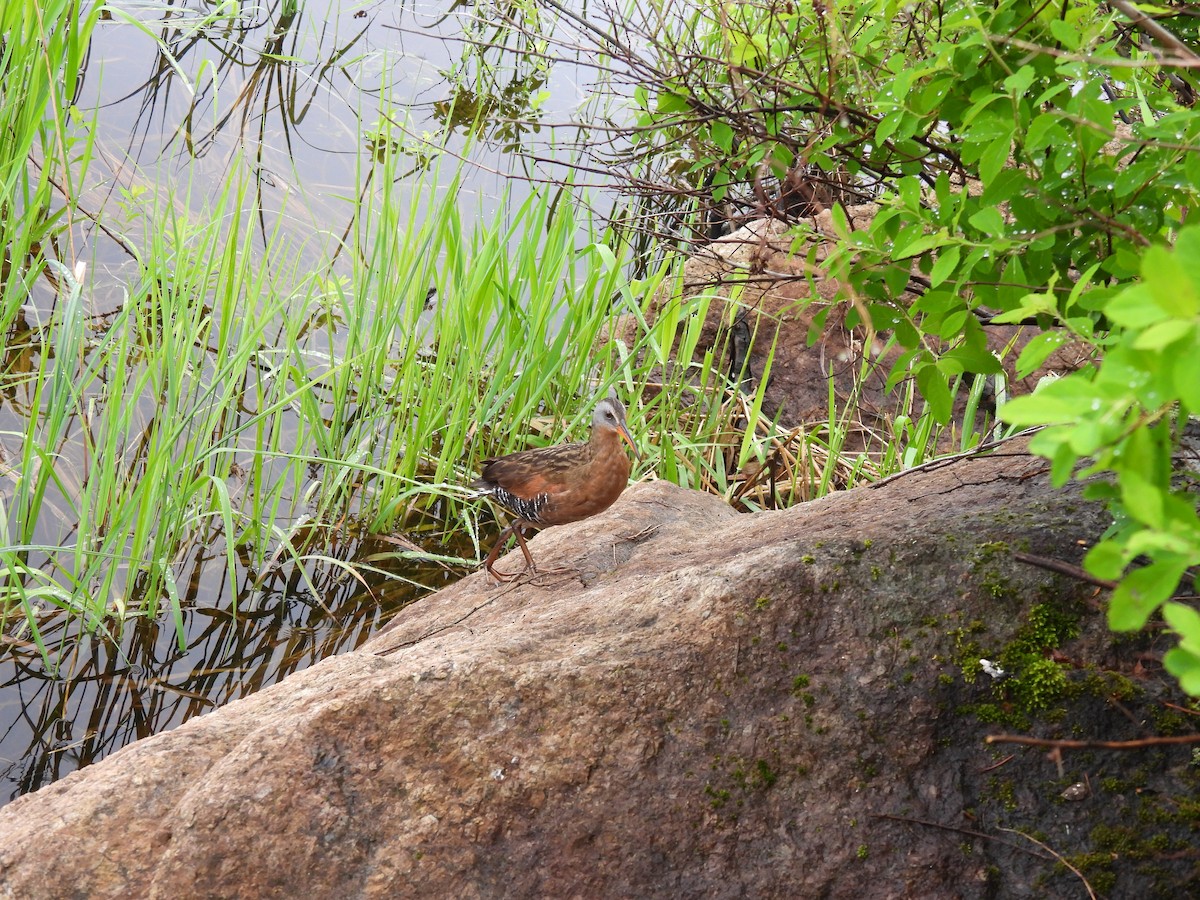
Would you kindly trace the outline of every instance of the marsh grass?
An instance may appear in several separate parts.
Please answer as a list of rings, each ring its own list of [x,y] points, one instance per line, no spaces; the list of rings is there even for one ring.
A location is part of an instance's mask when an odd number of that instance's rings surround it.
[[[22,372],[29,360],[11,338],[20,334],[26,342],[47,341],[47,335],[26,321],[27,300],[39,279],[61,277],[69,287],[58,315],[69,326],[54,351],[65,360],[78,353],[81,293],[65,267],[49,274],[42,248],[53,243],[72,213],[55,200],[58,185],[69,193],[85,172],[91,143],[74,130],[70,101],[99,11],[94,6],[72,0],[41,2],[16,0],[0,7],[0,135],[0,245],[4,252],[0,282],[0,335],[5,335],[2,371],[7,383],[10,372]],[[43,506],[52,481],[55,458],[64,441],[68,418],[60,411],[68,404],[72,388],[64,373],[51,378],[43,368],[33,402],[38,405],[46,391],[48,402],[59,404],[60,414],[45,416],[21,444],[18,464],[27,475],[17,480],[13,493],[0,499],[0,592],[16,589],[28,616],[27,596],[56,592],[56,586],[29,568],[25,547],[32,537],[32,524],[15,509]],[[11,453],[0,454],[0,473],[12,479]],[[46,652],[35,624],[30,616],[31,633],[40,650]]]
[[[74,88],[98,13],[79,0],[15,0],[0,5],[0,135],[0,237],[3,249],[3,276],[0,280],[0,333],[7,333],[19,321],[23,304],[34,282],[43,274],[44,262],[37,249],[51,242],[61,229],[64,215],[70,215],[55,200],[55,182],[71,186],[82,178],[88,157],[86,139],[73,141],[69,96]],[[84,143],[75,159],[68,148]]]

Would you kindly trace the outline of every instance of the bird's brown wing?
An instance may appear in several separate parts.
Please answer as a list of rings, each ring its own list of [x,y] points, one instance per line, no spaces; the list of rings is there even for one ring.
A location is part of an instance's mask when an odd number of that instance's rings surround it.
[[[556,494],[569,486],[568,474],[573,470],[579,469],[586,460],[587,444],[566,444],[517,452],[503,457],[485,460],[481,473],[481,481],[501,487],[518,496],[531,497],[543,493]]]

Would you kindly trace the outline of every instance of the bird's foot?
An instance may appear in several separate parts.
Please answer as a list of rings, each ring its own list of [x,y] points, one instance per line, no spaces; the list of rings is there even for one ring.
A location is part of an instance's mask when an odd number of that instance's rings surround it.
[[[499,571],[490,564],[485,567],[489,576],[499,584],[509,583],[526,575],[535,575],[539,574],[535,567],[528,566],[521,570],[516,572],[510,573]]]

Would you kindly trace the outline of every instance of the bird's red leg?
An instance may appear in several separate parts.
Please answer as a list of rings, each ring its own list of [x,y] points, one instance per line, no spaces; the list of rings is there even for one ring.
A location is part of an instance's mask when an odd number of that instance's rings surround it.
[[[488,573],[499,581],[503,581],[510,577],[496,571],[493,567],[494,562],[503,548],[508,537],[513,532],[513,527],[511,524],[502,530],[485,560],[483,565]]]
[[[537,575],[537,570],[532,557],[529,551],[523,535],[523,527],[521,522],[515,522],[512,527],[514,534],[526,560],[527,566],[527,570],[531,571]]]
[[[536,573],[532,558],[525,543],[522,533],[521,523],[517,521],[507,526],[499,535],[496,542],[484,563],[485,570],[499,582],[509,581],[521,575],[526,571],[531,569]],[[527,562],[527,569],[514,573],[504,573],[495,569],[494,564],[510,535],[515,536]]]

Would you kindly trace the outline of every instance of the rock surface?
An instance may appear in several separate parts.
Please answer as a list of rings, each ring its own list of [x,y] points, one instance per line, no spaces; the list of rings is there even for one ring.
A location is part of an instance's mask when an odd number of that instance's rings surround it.
[[[1075,561],[1108,523],[1073,490],[1050,491],[1044,463],[1009,445],[1000,454],[941,466],[781,512],[737,515],[715,498],[660,483],[637,485],[604,516],[541,533],[530,546],[545,574],[498,588],[479,573],[408,608],[363,649],[321,663],[259,693],[137,744],[0,810],[0,894],[13,897],[1080,897],[1085,886],[1044,847],[1065,855],[1113,896],[1147,896],[1155,883],[1178,892],[1195,877],[1188,822],[1170,818],[1195,786],[1190,747],[1161,747],[1135,753],[1067,752],[1061,774],[1042,749],[984,744],[984,735],[1010,727],[982,724],[971,711],[1028,719],[1028,729],[1047,735],[1122,739],[1154,733],[1167,684],[1142,646],[1107,634],[1095,588],[1011,560],[1011,549]],[[1068,688],[1047,704],[979,674],[978,656],[997,658],[1023,645],[1054,661]],[[1144,854],[1111,842],[1153,802],[1162,815]],[[1071,623],[1052,650],[1044,618]]]

